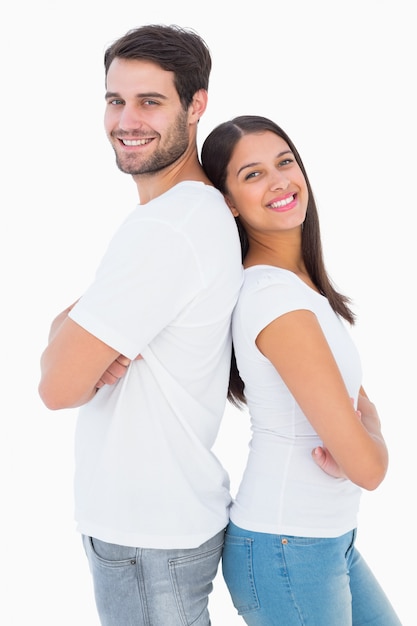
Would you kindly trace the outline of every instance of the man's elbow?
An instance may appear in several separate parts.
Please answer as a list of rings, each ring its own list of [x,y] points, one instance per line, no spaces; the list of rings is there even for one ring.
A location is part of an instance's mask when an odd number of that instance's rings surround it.
[[[38,392],[42,401],[47,408],[54,411],[64,409],[76,408],[87,402],[91,397],[90,393],[87,398],[73,397],[68,388],[60,388],[59,386],[51,384],[43,380],[40,381],[38,388]]]
[[[39,382],[38,390],[39,396],[46,407],[51,410],[57,410],[62,409],[67,407],[63,404],[63,399],[57,394],[55,389],[47,384],[43,381]]]

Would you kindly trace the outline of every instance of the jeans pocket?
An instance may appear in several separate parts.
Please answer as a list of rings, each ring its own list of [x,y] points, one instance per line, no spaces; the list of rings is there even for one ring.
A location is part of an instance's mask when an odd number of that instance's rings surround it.
[[[123,546],[102,541],[92,537],[84,537],[84,544],[88,557],[92,560],[102,565],[115,566],[130,564],[134,564],[136,562],[137,554],[137,548],[131,547]]]
[[[253,567],[253,540],[249,538],[226,534],[224,546],[223,550],[222,563],[223,576],[231,596],[234,606],[240,615],[259,608],[259,602],[255,582]]]
[[[221,556],[223,539],[223,534],[221,540],[217,540],[215,545],[203,546],[187,555],[169,559],[169,570],[174,594],[182,622],[188,626],[206,623],[208,619],[207,604],[208,597],[213,587],[213,580],[216,576]]]
[[[94,584],[97,603],[106,602],[106,598],[110,597],[117,585],[125,587],[133,581],[136,576],[137,552],[136,548],[132,547],[120,546],[116,544],[107,543],[92,537],[83,536],[83,542]]]

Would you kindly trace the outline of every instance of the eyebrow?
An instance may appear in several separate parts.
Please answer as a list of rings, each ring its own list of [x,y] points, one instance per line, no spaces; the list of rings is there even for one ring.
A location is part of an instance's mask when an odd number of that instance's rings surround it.
[[[167,96],[164,95],[158,92],[146,92],[144,93],[140,93],[136,94],[137,99],[138,98],[156,98],[160,99],[167,100]],[[110,98],[118,98],[122,99],[119,93],[107,91],[105,94],[105,98],[106,100]]]
[[[244,169],[253,167],[260,164],[258,163],[260,162],[254,162],[244,165],[238,170],[236,175],[238,176]],[[293,154],[291,150],[289,149],[281,152],[276,155],[276,158],[279,158],[286,154]]]

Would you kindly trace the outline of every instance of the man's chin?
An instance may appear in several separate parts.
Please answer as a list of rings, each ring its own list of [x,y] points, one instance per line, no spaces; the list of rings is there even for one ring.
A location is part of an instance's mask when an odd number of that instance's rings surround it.
[[[116,157],[116,163],[119,170],[124,173],[131,175],[137,175],[143,173],[141,168],[138,168],[138,166],[132,163],[127,163],[123,161]]]

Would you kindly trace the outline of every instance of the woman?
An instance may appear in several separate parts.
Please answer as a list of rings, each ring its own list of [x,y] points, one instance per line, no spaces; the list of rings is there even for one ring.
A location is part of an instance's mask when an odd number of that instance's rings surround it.
[[[223,573],[235,606],[249,626],[357,626],[362,625],[399,626],[400,620],[355,546],[357,519],[361,488],[373,490],[381,483],[387,471],[388,455],[376,410],[361,387],[361,364],[347,327],[355,322],[347,297],[336,291],[324,267],[317,210],[305,167],[291,139],[273,121],[257,116],[243,116],[219,125],[209,134],[202,148],[202,163],[211,181],[224,195],[239,227],[246,278],[233,317],[234,360],[228,398],[238,405],[246,402],[251,417],[252,437],[246,470],[231,509],[223,556]]]

